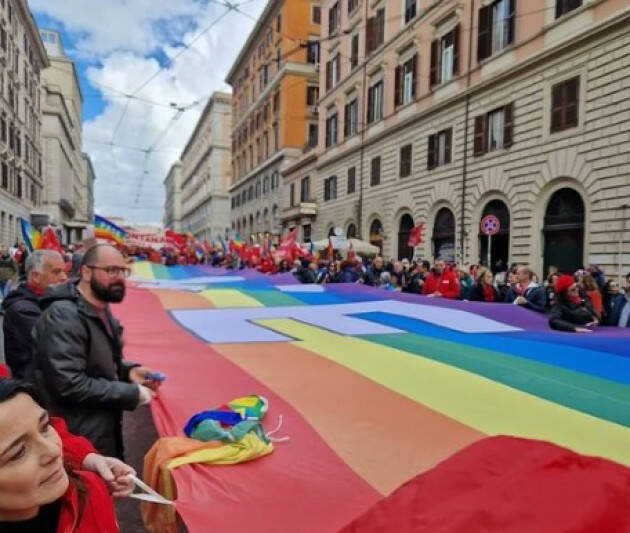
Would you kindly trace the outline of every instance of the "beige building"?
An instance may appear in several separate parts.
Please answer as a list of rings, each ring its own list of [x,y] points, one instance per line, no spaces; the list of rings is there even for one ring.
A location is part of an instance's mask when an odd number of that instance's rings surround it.
[[[6,0],[0,3],[0,244],[9,245],[21,240],[20,219],[25,219],[37,224],[37,218],[30,215],[41,206],[43,183],[42,176],[41,118],[40,99],[40,71],[48,66],[48,58],[35,23],[25,0]]]
[[[59,32],[50,30],[42,29],[40,33],[50,61],[50,67],[42,71],[42,142],[44,155],[43,170],[45,185],[42,201],[42,210],[49,215],[49,223],[61,228],[63,243],[70,243],[82,241],[87,225],[93,223],[89,216],[89,193],[87,181],[87,169],[82,150],[82,95],[75,63],[66,57]]]
[[[94,216],[94,184],[96,177],[90,156],[86,153],[83,153],[82,155],[86,172],[85,174],[86,194],[86,205],[87,219],[89,224],[93,224]]]
[[[501,227],[492,244],[492,262],[527,262],[541,275],[552,264],[568,272],[591,261],[603,265],[608,274],[630,270],[630,206],[630,121],[630,4],[625,0],[436,0],[432,2],[409,0],[326,0],[323,4],[321,85],[316,238],[320,238],[337,226],[381,246],[386,256],[409,256],[414,252],[407,247],[408,233],[415,224],[424,223],[423,242],[415,254],[424,258],[441,257],[462,263],[486,261],[488,239],[480,234],[480,221],[488,213],[498,217]]]
[[[280,235],[283,227],[283,193],[282,176],[290,165],[317,142],[317,112],[320,26],[321,20],[321,8],[319,0],[269,0],[265,8],[228,74],[226,80],[233,88],[232,178],[231,192],[231,229],[238,232],[245,238],[261,241],[267,234]]]
[[[182,216],[181,187],[182,181],[181,162],[176,162],[171,167],[164,181],[165,193],[165,201],[163,223],[165,228],[180,232],[182,228],[181,220]]]
[[[232,123],[232,110],[231,95],[215,91],[207,104],[181,156],[181,226],[183,231],[190,232],[198,239],[211,241],[219,235],[223,236],[230,230],[230,201],[229,190],[231,178],[231,166],[230,139]]]
[[[317,190],[317,171],[316,167],[317,157],[314,150],[310,149],[301,157],[283,171],[282,206],[282,223],[287,232],[298,229],[298,240],[302,242],[311,242],[313,235],[313,231],[317,214],[317,203],[315,197]]]

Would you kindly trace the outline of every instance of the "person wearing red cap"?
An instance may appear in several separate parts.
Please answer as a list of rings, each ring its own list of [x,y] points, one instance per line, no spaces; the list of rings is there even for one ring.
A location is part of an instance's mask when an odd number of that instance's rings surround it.
[[[578,286],[573,276],[567,275],[561,275],[555,283],[556,304],[552,309],[549,319],[550,328],[562,331],[582,333],[593,333],[588,327],[599,325],[594,311],[588,301],[584,301],[580,296]]]

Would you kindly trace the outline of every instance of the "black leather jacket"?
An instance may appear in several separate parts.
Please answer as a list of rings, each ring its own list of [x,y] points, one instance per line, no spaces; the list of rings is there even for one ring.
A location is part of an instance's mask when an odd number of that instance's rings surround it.
[[[70,282],[49,289],[40,300],[43,313],[34,330],[38,382],[47,394],[52,413],[65,419],[71,432],[87,437],[103,455],[123,457],[122,434],[122,410],[134,410],[139,402],[139,390],[137,385],[129,383],[129,370],[137,365],[122,360],[122,328],[107,308],[105,315],[111,326],[111,335],[98,311],[81,296],[74,283]]]

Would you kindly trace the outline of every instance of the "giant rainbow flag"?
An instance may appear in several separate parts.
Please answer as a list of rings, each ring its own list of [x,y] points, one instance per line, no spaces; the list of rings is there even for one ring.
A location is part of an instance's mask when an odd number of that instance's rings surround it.
[[[549,441],[579,452],[630,466],[630,331],[606,327],[589,336],[550,331],[544,316],[511,305],[440,301],[356,285],[299,285],[290,274],[264,276],[248,271],[228,271],[201,266],[175,267],[136,263],[135,286],[117,313],[126,328],[126,355],[169,375],[152,412],[160,435],[180,435],[190,415],[245,394],[258,393],[270,399],[269,424],[283,415],[282,434],[292,437],[288,443],[278,443],[272,455],[253,462],[229,467],[180,467],[173,472],[178,492],[176,507],[191,533],[214,531],[253,531],[319,533],[336,532],[415,475],[429,470],[467,446],[491,435],[509,435]]]

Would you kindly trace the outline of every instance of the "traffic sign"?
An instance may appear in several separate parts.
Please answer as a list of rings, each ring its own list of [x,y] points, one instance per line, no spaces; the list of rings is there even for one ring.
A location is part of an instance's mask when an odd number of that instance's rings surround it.
[[[495,235],[499,232],[500,228],[500,222],[498,218],[494,215],[486,215],[481,221],[481,232],[486,235]]]

